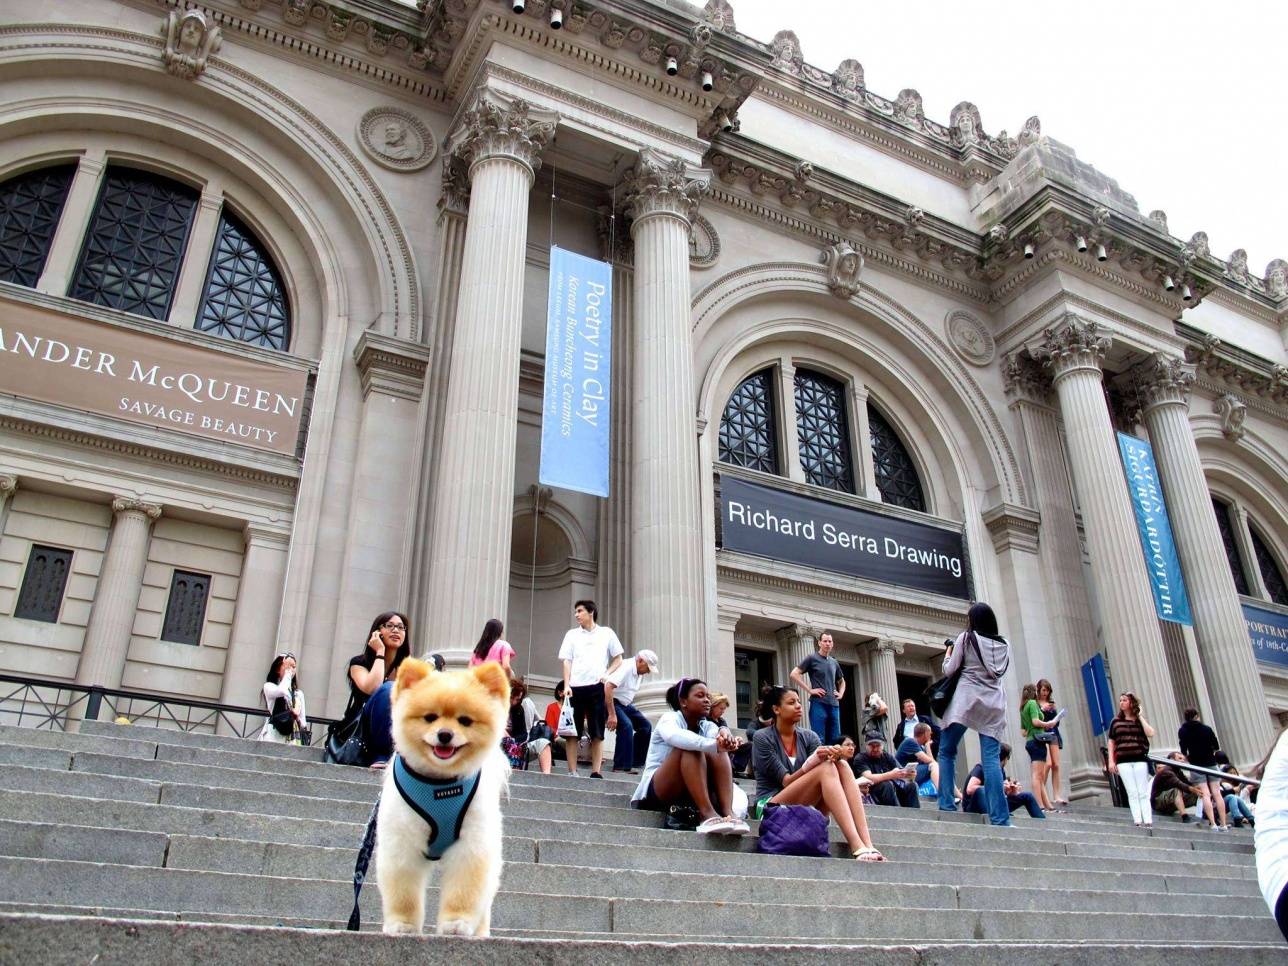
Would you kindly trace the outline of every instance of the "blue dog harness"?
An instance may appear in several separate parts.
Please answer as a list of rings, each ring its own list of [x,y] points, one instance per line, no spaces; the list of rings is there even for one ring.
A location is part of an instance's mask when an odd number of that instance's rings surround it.
[[[429,833],[424,856],[435,862],[458,840],[466,814],[478,788],[481,772],[459,779],[434,779],[417,773],[406,765],[401,756],[395,755],[390,763],[395,787],[403,799],[428,825]],[[377,820],[380,801],[378,797],[371,813],[357,857],[353,878],[354,906],[347,925],[348,931],[358,931],[360,927],[359,895],[366,876],[375,844]]]

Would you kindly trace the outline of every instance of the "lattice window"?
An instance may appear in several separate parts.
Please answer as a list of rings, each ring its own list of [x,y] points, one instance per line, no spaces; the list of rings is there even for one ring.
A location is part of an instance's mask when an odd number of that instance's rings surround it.
[[[0,185],[0,280],[30,287],[35,286],[44,268],[56,229],[76,167],[72,164],[44,168],[11,178]]]
[[[1250,527],[1251,542],[1264,585],[1271,600],[1278,604],[1288,606],[1288,584],[1272,552],[1255,527]]]
[[[167,641],[195,645],[200,642],[211,578],[204,574],[174,570],[161,639]]]
[[[800,462],[809,483],[853,494],[855,488],[844,387],[841,383],[824,375],[806,370],[798,370],[795,377],[795,395]]]
[[[53,623],[57,623],[63,597],[71,567],[73,553],[69,550],[32,544],[29,554],[27,566],[14,614],[18,618]]]
[[[1231,507],[1223,501],[1213,497],[1211,499],[1213,511],[1216,518],[1224,550],[1237,591],[1241,595],[1249,595],[1250,591],[1249,584],[1235,536]]]
[[[196,328],[228,338],[281,350],[288,348],[290,337],[290,315],[287,295],[279,274],[268,252],[251,231],[231,213],[225,211],[220,221]]]
[[[80,262],[69,294],[76,298],[155,319],[167,318],[199,196],[197,191],[181,184],[146,172],[109,166],[83,247]]]
[[[719,459],[723,462],[775,474],[779,473],[775,420],[772,369],[765,369],[744,380],[731,394],[723,413],[719,436]]]
[[[868,416],[876,482],[884,502],[909,509],[924,512],[926,508],[923,489],[912,457],[895,430],[875,406],[868,405]]]

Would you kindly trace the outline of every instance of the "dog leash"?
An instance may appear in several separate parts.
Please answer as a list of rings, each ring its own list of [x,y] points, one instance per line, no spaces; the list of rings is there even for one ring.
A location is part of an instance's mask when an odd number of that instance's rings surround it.
[[[377,818],[381,797],[378,795],[366,827],[363,839],[356,858],[353,879],[354,905],[346,927],[348,931],[359,931],[361,922],[359,904],[359,896],[367,874],[376,839]]]

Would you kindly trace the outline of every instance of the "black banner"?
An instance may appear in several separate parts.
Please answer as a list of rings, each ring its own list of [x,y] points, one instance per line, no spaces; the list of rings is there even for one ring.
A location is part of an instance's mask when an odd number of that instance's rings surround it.
[[[962,533],[772,489],[724,474],[721,478],[722,547],[729,549],[962,599],[971,597]]]

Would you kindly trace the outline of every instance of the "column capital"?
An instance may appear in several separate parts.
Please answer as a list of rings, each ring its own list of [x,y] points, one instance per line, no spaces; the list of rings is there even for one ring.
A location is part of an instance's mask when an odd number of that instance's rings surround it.
[[[1195,367],[1181,358],[1158,352],[1135,368],[1132,373],[1132,381],[1143,412],[1147,414],[1157,407],[1167,405],[1187,406],[1190,389],[1195,380]]]
[[[115,496],[112,502],[112,508],[115,514],[122,514],[132,512],[142,513],[152,520],[159,518],[163,512],[160,504],[148,502],[135,497],[123,496]]]
[[[792,644],[808,641],[811,649],[816,646],[818,638],[822,634],[822,629],[813,626],[800,624],[790,624],[781,628],[775,633],[780,642]]]
[[[884,655],[888,654],[892,657],[902,655],[905,650],[905,644],[890,638],[879,638],[874,645],[874,649],[878,655]]]
[[[1099,376],[1104,358],[1111,345],[1111,339],[1103,334],[1099,324],[1068,313],[1060,322],[1044,330],[1042,343],[1033,354],[1052,370],[1053,380],[1057,382],[1065,376],[1080,370],[1094,370]]]
[[[18,482],[16,475],[12,474],[0,474],[0,501],[9,497],[17,490]]]
[[[742,612],[741,608],[735,608],[724,606],[717,606],[717,623],[720,630],[725,631],[732,632],[735,628],[738,621],[742,616]]]
[[[687,223],[695,216],[701,197],[709,191],[712,172],[690,164],[681,159],[668,156],[649,148],[641,150],[635,166],[627,172],[624,180],[628,213],[633,219],[632,230],[646,218],[653,215],[668,215],[680,218]]]
[[[540,166],[540,155],[554,134],[558,118],[555,112],[534,107],[524,100],[485,89],[478,94],[473,107],[463,114],[449,139],[447,154],[462,163],[469,178],[476,164],[491,158],[508,158],[528,169],[531,178]]]
[[[1004,356],[1000,362],[1002,373],[1004,390],[1008,398],[1015,400],[1022,399],[1038,403],[1045,403],[1049,394],[1051,383],[1041,364],[1025,351],[1018,350]]]

